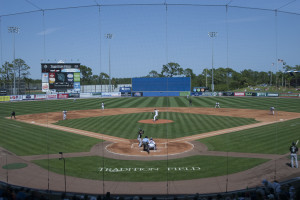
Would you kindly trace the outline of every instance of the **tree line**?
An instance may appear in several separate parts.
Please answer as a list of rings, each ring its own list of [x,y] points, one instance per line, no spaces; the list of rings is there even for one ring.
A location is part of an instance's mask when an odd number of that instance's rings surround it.
[[[279,71],[275,73],[271,71],[254,71],[250,69],[245,69],[239,72],[236,71],[230,68],[213,68],[213,76],[215,88],[215,91],[226,91],[264,84],[278,86],[297,87],[300,81],[300,73],[286,73],[286,71],[300,71],[300,64],[293,67],[288,65],[282,65],[285,72]],[[170,62],[163,66],[160,72],[153,70],[143,77],[191,77],[191,87],[210,87],[212,83],[212,69],[204,68],[201,74],[195,74],[191,68],[184,68],[180,66],[180,64],[174,62]],[[23,59],[15,59],[12,63],[6,62],[0,67],[0,87],[8,83],[12,83],[14,80],[18,85],[22,79],[26,84],[35,83],[41,83],[41,79],[34,80],[29,78],[30,72],[29,73],[30,66],[27,65]],[[84,65],[80,65],[81,75],[81,85],[109,85],[109,75],[103,72],[99,74],[93,74],[92,68]],[[131,78],[111,78],[111,84],[115,86],[119,84],[131,84]]]

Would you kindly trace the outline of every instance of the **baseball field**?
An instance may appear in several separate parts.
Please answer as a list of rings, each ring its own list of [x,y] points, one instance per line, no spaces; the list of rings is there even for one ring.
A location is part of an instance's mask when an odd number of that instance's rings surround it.
[[[4,103],[0,103],[0,138],[1,161],[0,177],[1,181],[28,187],[64,191],[94,193],[104,193],[108,191],[120,194],[150,194],[149,190],[157,194],[177,194],[221,192],[243,189],[260,185],[262,179],[277,180],[282,181],[300,175],[300,170],[289,168],[289,147],[293,141],[300,140],[300,114],[299,99],[291,98],[225,97],[192,97],[192,106],[186,97],[139,97],[137,98],[98,98],[92,99],[28,101]],[[144,129],[144,136],[152,137],[157,145],[157,150],[151,150],[149,154],[138,146],[137,133],[139,129]],[[158,121],[153,122],[153,111],[156,107],[159,111],[159,117]],[[67,110],[67,120],[62,120],[62,110]],[[12,111],[16,111],[16,119],[11,119],[10,115]],[[275,115],[270,114],[269,108],[275,106]],[[216,102],[220,102],[221,108],[214,108]],[[100,109],[103,101],[105,105],[105,110]]]

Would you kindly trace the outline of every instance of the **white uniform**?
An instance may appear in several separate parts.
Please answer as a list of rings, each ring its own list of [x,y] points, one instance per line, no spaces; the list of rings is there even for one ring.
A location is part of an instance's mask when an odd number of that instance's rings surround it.
[[[158,115],[158,111],[160,111],[155,109],[154,112],[155,114],[153,119],[155,122]]]
[[[67,116],[67,111],[65,109],[63,112],[63,120],[66,120]]]
[[[220,108],[220,106],[219,102],[216,102],[215,108]]]
[[[154,140],[150,139],[148,146],[149,146],[149,149],[153,149],[156,150],[156,142],[155,144]]]
[[[102,103],[101,106],[102,106],[102,110],[104,110],[104,103]]]

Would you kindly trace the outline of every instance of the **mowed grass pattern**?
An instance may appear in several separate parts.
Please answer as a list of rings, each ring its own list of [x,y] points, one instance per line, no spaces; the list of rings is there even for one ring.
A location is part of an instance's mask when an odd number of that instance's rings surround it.
[[[37,113],[60,112],[64,110],[77,110],[100,109],[103,101],[106,109],[115,108],[170,107],[185,107],[189,109],[196,107],[214,107],[216,101],[220,102],[221,108],[236,108],[269,110],[270,106],[275,106],[276,110],[300,113],[299,99],[246,97],[242,98],[228,97],[192,97],[193,103],[191,107],[186,97],[140,97],[138,98],[109,98],[66,100],[53,100],[0,103],[0,124],[1,128],[0,135],[0,146],[18,155],[34,155],[76,152],[85,152],[90,150],[92,146],[100,142],[100,140],[65,132],[23,123],[17,121],[3,118],[10,116],[11,111],[15,110],[17,115]],[[109,159],[95,156],[97,157],[84,157],[66,158],[66,171],[67,175],[98,180],[135,181],[152,181],[183,180],[219,176],[249,169],[267,161],[262,159],[239,158],[206,156],[194,156],[180,159],[157,161],[131,161]],[[160,113],[160,118],[172,119],[183,124],[179,126],[168,124],[161,127],[136,123],[141,119],[151,119],[152,115],[148,113],[131,114],[126,116],[117,116],[112,120],[112,116],[73,120],[68,120],[64,122],[58,122],[66,126],[80,126],[85,129],[97,132],[107,131],[119,137],[136,139],[138,128],[143,128],[148,136],[166,138],[175,138],[181,136],[184,132],[189,135],[236,126],[249,123],[256,123],[252,119],[244,121],[238,118],[234,118],[176,113]],[[201,140],[210,150],[221,151],[280,154],[288,152],[288,148],[291,142],[297,140],[299,136],[299,119],[274,124],[213,137]],[[98,167],[115,168],[138,167],[142,168],[153,167],[158,167],[162,169],[160,173],[147,174],[145,180],[145,173],[107,173],[98,171]],[[63,163],[57,159],[35,160],[34,162],[48,170],[63,174]],[[201,171],[189,172],[168,171],[166,167],[200,167]],[[128,121],[134,124],[129,126]]]
[[[77,99],[75,102],[71,99],[65,100],[54,100],[32,101],[10,102],[4,102],[0,103],[0,117],[8,117],[13,109],[17,115],[54,112],[66,110],[79,110],[100,109],[103,101],[105,104],[105,108],[122,108],[161,107],[190,107],[187,97],[131,97],[129,98],[106,98],[84,99]],[[276,110],[294,112],[300,113],[300,108],[299,104],[300,99],[296,98],[274,98],[252,97],[191,97],[193,103],[191,107],[214,107],[216,102],[220,102],[221,108],[237,108],[250,109],[269,110],[270,106],[275,106]]]
[[[52,154],[56,154],[59,152],[71,153],[72,152],[88,152],[92,146],[102,141],[98,139],[87,137],[71,133],[47,128],[25,123],[19,122],[15,120],[7,119],[0,118],[0,125],[1,129],[0,134],[0,146],[15,154],[20,156],[33,155]]]
[[[66,158],[66,175],[71,176],[96,180],[117,181],[164,181],[187,180],[219,176],[243,171],[268,161],[265,159],[245,158],[241,158],[210,156],[193,156],[185,158],[170,160],[144,161],[126,160],[118,160],[93,156],[95,157]],[[50,160],[37,160],[33,162],[46,169],[48,168],[48,163],[51,171],[61,174],[63,174],[63,163],[57,159],[52,159]],[[125,171],[129,168],[133,171]],[[106,170],[106,169],[112,170],[110,172]]]
[[[278,123],[249,129],[212,137],[198,140],[208,146],[209,150],[214,151],[242,152],[247,153],[255,153],[278,154],[284,154],[289,152],[289,148],[292,142],[295,141],[300,140],[300,136],[299,132],[300,128],[300,118],[296,119]]]
[[[209,132],[253,123],[257,123],[255,119],[219,116],[172,112],[159,112],[159,119],[165,119],[172,120],[174,123],[160,124],[150,124],[138,123],[138,121],[148,119],[152,120],[153,115],[149,112],[144,112],[142,113],[125,114],[117,115],[96,117],[90,118],[72,119],[58,122],[57,125],[65,126],[78,129],[99,133],[130,139],[136,138],[138,129],[141,128],[145,131],[145,135],[156,138],[175,138],[187,136]]]

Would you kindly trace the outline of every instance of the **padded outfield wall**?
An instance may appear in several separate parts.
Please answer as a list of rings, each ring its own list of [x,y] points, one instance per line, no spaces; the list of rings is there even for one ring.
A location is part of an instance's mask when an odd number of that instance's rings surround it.
[[[191,88],[191,78],[189,77],[162,77],[158,78],[132,78],[132,96],[185,96],[190,94]]]

